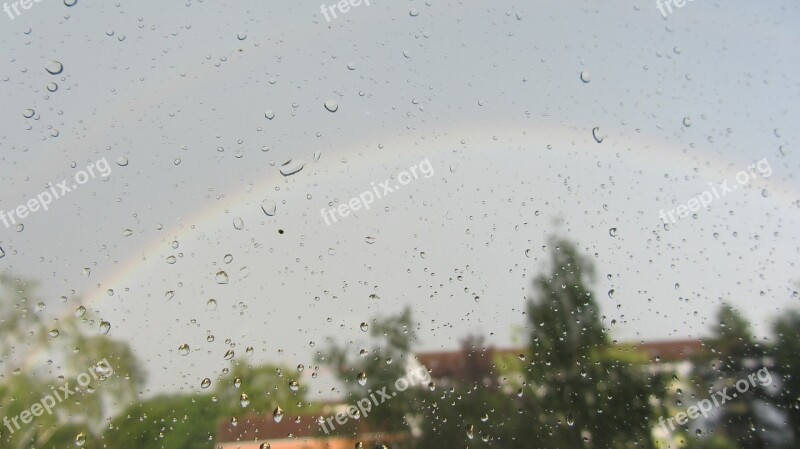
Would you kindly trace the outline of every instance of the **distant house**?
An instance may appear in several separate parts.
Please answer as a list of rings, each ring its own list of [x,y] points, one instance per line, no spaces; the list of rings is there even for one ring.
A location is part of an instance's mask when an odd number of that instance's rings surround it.
[[[295,417],[286,416],[279,422],[275,422],[272,416],[262,415],[250,415],[239,419],[235,422],[229,421],[220,424],[218,428],[215,449],[260,449],[264,443],[268,444],[270,449],[354,449],[358,442],[363,443],[365,449],[374,447],[381,444],[392,444],[404,441],[408,438],[408,434],[390,434],[371,432],[359,421],[350,421],[337,432],[333,432],[329,435],[324,432],[318,424],[318,416],[306,415]],[[335,409],[324,409],[324,416]]]

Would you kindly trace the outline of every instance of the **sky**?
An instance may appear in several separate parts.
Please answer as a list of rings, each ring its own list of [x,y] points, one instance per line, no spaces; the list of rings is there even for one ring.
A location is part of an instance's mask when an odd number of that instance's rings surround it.
[[[769,320],[799,305],[797,264],[800,199],[798,137],[800,6],[795,2],[693,1],[663,17],[653,1],[479,2],[373,0],[327,21],[316,2],[120,1],[110,3],[43,0],[13,19],[0,14],[0,88],[4,101],[0,113],[0,211],[12,210],[92,164],[98,175],[22,220],[23,228],[0,226],[0,270],[41,283],[37,294],[54,319],[85,305],[111,324],[110,337],[129,342],[149,374],[146,391],[197,391],[203,378],[215,378],[232,363],[222,358],[228,348],[256,363],[314,364],[314,355],[336,341],[357,351],[368,343],[359,324],[410,307],[417,322],[415,350],[453,350],[469,332],[487,335],[487,343],[500,347],[520,346],[531,279],[547,271],[553,234],[570,240],[594,263],[597,277],[592,287],[612,336],[621,342],[706,336],[722,300],[732,302],[753,324],[758,338],[769,338]],[[399,173],[426,160],[432,171],[328,226],[319,211],[345,203],[385,181],[396,187]],[[689,216],[666,226],[659,216],[726,182],[735,188]],[[21,347],[7,365],[19,364],[27,355]],[[104,159],[111,173],[104,178],[95,164]],[[735,176],[760,162],[756,167],[742,184]],[[275,204],[274,216],[263,212],[264,203]],[[191,347],[188,357],[177,353],[183,343]],[[86,328],[99,333],[98,321]]]

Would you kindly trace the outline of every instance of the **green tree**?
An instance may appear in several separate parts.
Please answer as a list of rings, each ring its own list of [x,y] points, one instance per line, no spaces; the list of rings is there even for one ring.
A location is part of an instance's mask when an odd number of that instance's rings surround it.
[[[777,371],[782,377],[783,385],[773,403],[784,410],[788,414],[789,425],[793,432],[795,444],[800,444],[800,311],[792,310],[785,313],[774,322],[773,328],[775,336],[775,342],[770,351],[774,358]]]
[[[606,329],[602,322],[599,308],[588,286],[595,279],[592,264],[567,240],[551,238],[550,245],[551,250],[550,272],[536,277],[533,281],[533,298],[528,300],[527,314],[530,330],[529,359],[524,369],[531,394],[524,395],[528,424],[522,427],[527,434],[526,441],[536,441],[538,446],[544,447],[645,448],[653,448],[651,424],[654,411],[650,404],[651,397],[664,398],[663,381],[659,375],[649,375],[643,366],[616,356]]]
[[[99,320],[83,308],[77,315],[71,312],[64,316],[55,315],[58,311],[48,313],[45,304],[36,298],[37,283],[0,273],[0,361],[0,404],[4,405],[1,413],[10,421],[52,394],[51,388],[64,386],[70,390],[79,390],[70,397],[56,403],[51,413],[44,412],[27,423],[18,420],[19,427],[13,424],[0,426],[0,447],[15,449],[34,447],[41,448],[58,446],[69,439],[72,446],[76,437],[82,433],[88,442],[95,440],[102,426],[102,418],[109,416],[127,400],[131,399],[143,380],[143,374],[127,344],[96,334]],[[76,387],[76,376],[82,373],[94,374],[86,387]]]
[[[377,391],[384,387],[392,388],[397,380],[406,375],[406,363],[411,353],[412,343],[416,340],[411,310],[407,308],[399,314],[382,318],[375,318],[370,326],[370,335],[375,343],[367,352],[365,357],[354,357],[350,347],[333,345],[325,352],[317,355],[318,362],[331,366],[344,386],[346,396],[344,401],[351,404],[362,398],[367,397],[370,391]],[[394,400],[374,406],[364,421],[371,429],[387,432],[404,431],[410,430],[409,418],[417,414],[416,404],[420,389],[410,388],[403,392],[401,400]]]
[[[112,421],[103,435],[102,440],[106,447],[117,449],[165,449],[169,448],[192,449],[213,449],[220,413],[220,406],[211,395],[194,394],[194,395],[158,396],[130,406]]]

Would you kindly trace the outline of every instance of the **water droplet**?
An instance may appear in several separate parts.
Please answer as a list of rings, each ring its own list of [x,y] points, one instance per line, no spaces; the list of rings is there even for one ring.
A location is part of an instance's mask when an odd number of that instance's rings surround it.
[[[242,380],[238,377],[234,379],[233,384],[234,388],[238,389],[240,388],[242,384]]]
[[[363,321],[360,325],[360,329],[365,332],[367,331],[369,327],[368,323],[364,322]]]
[[[233,258],[234,257],[230,254],[226,254],[223,260],[225,264],[228,264],[232,262]]]
[[[86,437],[84,433],[80,433],[75,437],[75,441],[74,441],[76,446],[81,447],[85,445],[86,441]]]
[[[57,61],[50,61],[45,67],[46,71],[52,75],[56,75],[61,74],[63,70],[63,64]]]
[[[100,333],[103,334],[107,334],[110,330],[111,326],[109,322],[105,321],[101,321],[99,328]]]
[[[610,228],[609,231],[609,235],[612,237],[616,237],[617,235],[617,228]]]
[[[431,391],[434,391],[436,387],[435,383],[434,382],[430,382],[428,385],[428,389]]]
[[[413,8],[409,11],[409,15],[412,17],[416,17],[419,15],[419,11],[415,8]]]
[[[305,161],[298,159],[291,159],[280,166],[280,173],[285,176],[289,176],[294,174],[300,171],[304,168]]]
[[[330,112],[336,112],[338,109],[338,105],[336,101],[334,100],[326,100],[324,104],[325,108]]]
[[[133,232],[131,229],[125,229],[123,232],[123,236],[126,237],[132,236]]]
[[[595,127],[592,131],[592,136],[593,134],[594,140],[598,143],[602,143],[604,139],[604,137],[601,132],[599,127]]]
[[[168,257],[167,256],[166,262],[169,264],[175,264],[177,259],[176,258],[176,257],[172,255]]]
[[[297,381],[291,380],[289,383],[289,389],[294,392],[297,392],[299,389],[299,385]]]
[[[474,437],[474,425],[470,424],[466,426],[465,431],[466,429],[466,434],[469,439],[473,439]]]
[[[259,449],[271,449],[270,443],[266,442],[262,443],[261,444],[259,447]]]
[[[207,311],[211,311],[216,310],[217,306],[217,301],[214,299],[210,299],[207,301],[206,308]]]
[[[242,393],[240,396],[240,403],[242,408],[248,407],[246,406],[249,405],[250,401],[248,397],[245,393]]]
[[[691,118],[687,116],[683,118],[683,125],[686,127],[690,127],[692,123]]]
[[[68,7],[72,7],[76,5],[78,0],[64,0],[64,5],[66,5]]]
[[[54,82],[49,82],[46,87],[49,92],[56,92],[58,89],[58,85]]]
[[[273,412],[273,418],[276,423],[279,423],[282,419],[284,415],[284,412],[282,408],[278,406]]]
[[[48,336],[51,338],[55,338],[59,336],[60,335],[60,331],[57,329],[52,329],[48,332]]]
[[[274,119],[275,114],[274,113],[272,110],[267,110],[265,113],[265,117],[270,120]]]
[[[583,83],[589,83],[591,80],[591,76],[590,72],[586,71],[581,71],[580,74],[580,78]]]
[[[238,230],[243,230],[244,226],[244,225],[243,221],[241,217],[235,217],[233,221],[234,228]]]
[[[201,383],[201,388],[205,389],[211,386],[211,380],[208,378],[204,378]]]
[[[224,355],[224,360],[230,360],[234,357],[235,353],[232,349],[228,349]]]
[[[226,284],[229,282],[229,278],[226,272],[221,270],[221,271],[217,272],[215,276],[215,279],[218,284]]]
[[[242,41],[246,40],[247,36],[245,33],[238,33],[237,35],[237,39],[241,41]]]
[[[127,158],[123,156],[120,156],[116,161],[117,165],[122,166],[127,166],[129,162]]]
[[[35,111],[32,109],[25,109],[23,112],[23,116],[26,118],[31,118],[35,115]]]
[[[357,377],[357,382],[362,386],[366,385],[367,381],[367,374],[363,371],[359,373]]]
[[[261,206],[262,211],[268,216],[274,216],[276,213],[276,209],[277,207],[275,202],[269,199],[266,199],[262,201]]]
[[[189,354],[190,350],[190,349],[189,345],[184,343],[179,346],[178,351],[181,356],[186,356]]]
[[[567,416],[567,423],[569,426],[573,426],[575,421],[574,422],[574,418],[571,412]]]
[[[79,306],[76,310],[75,312],[75,316],[77,317],[81,317],[86,313],[86,309],[84,306]]]
[[[2,248],[1,246],[0,249],[0,258],[4,257],[5,256],[5,252]]]
[[[381,298],[376,294],[370,294],[369,297],[369,299],[374,300],[380,300]]]

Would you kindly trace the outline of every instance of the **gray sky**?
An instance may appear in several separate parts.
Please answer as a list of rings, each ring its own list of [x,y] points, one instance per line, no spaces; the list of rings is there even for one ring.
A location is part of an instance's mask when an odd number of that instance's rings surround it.
[[[112,165],[109,178],[95,178],[25,219],[22,232],[0,226],[2,271],[42,281],[41,296],[51,313],[69,313],[83,303],[112,324],[111,337],[128,340],[150,372],[150,390],[198,390],[201,378],[215,378],[228,363],[221,357],[233,343],[238,356],[253,345],[252,361],[308,365],[331,336],[359,351],[365,336],[358,324],[410,305],[419,324],[420,350],[453,349],[467,332],[484,333],[494,345],[512,346],[512,326],[525,326],[524,299],[531,277],[543,271],[551,250],[545,238],[553,232],[571,239],[595,262],[598,278],[594,289],[615,339],[630,340],[697,337],[706,333],[721,299],[735,303],[756,326],[759,336],[768,335],[767,320],[798,304],[797,267],[800,196],[797,171],[800,7],[796,2],[694,1],[663,19],[654,2],[507,1],[473,2],[374,0],[326,22],[317,2],[195,1],[173,4],[148,0],[103,3],[81,0],[71,8],[56,0],[44,0],[14,19],[0,15],[2,109],[0,113],[0,209],[9,211],[102,157]],[[689,199],[762,159],[768,160],[773,175],[755,180],[665,230],[658,211],[687,203]],[[436,174],[419,179],[328,227],[319,210],[343,202],[427,158]],[[290,159],[306,160],[303,170],[290,176],[280,175],[279,166]],[[265,198],[278,203],[274,218],[260,210]],[[53,59],[64,65],[58,76],[44,70]],[[228,285],[214,282],[220,269],[229,275]],[[182,342],[192,347],[189,357],[176,353]],[[339,103],[335,114],[323,107],[329,99]],[[596,126],[605,139],[600,144],[592,136]]]

